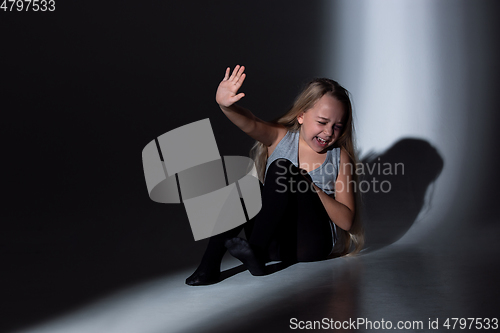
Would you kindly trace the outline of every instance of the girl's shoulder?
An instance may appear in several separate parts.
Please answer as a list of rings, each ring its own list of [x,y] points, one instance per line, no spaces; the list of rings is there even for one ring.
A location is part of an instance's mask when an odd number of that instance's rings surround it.
[[[275,139],[271,145],[267,147],[268,151],[267,157],[268,156],[269,158],[273,152],[278,145],[287,134],[289,132],[287,128],[282,125],[280,125],[276,127],[277,131],[277,134]]]
[[[339,147],[337,148],[339,156],[339,157],[342,163],[352,163],[352,160],[349,154],[345,148],[343,147]]]

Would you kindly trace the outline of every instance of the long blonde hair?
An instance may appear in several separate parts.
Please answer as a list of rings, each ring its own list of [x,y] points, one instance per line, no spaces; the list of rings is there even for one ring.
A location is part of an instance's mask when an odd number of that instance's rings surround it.
[[[328,94],[340,101],[344,105],[345,119],[345,123],[343,127],[343,132],[339,138],[334,144],[334,147],[339,147],[344,149],[350,158],[353,166],[353,178],[357,185],[358,181],[356,171],[357,161],[354,142],[354,126],[352,116],[352,107],[348,91],[335,81],[324,78],[318,78],[308,83],[303,91],[298,96],[295,100],[291,108],[287,113],[271,122],[283,125],[290,131],[297,131],[301,126],[296,118],[300,113],[308,111],[323,95]],[[353,255],[357,253],[362,249],[364,242],[364,232],[359,215],[361,201],[358,191],[355,192],[356,202],[356,209],[353,224],[348,232],[337,227],[337,235],[339,239],[334,248],[333,256]],[[255,163],[259,178],[263,183],[266,166],[268,150],[266,146],[257,140],[250,151],[250,155],[253,159]]]

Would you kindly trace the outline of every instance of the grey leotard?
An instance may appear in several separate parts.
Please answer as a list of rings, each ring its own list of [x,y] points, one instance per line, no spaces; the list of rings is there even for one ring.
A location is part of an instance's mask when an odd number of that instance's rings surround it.
[[[316,185],[329,195],[335,195],[335,183],[338,173],[340,158],[340,148],[328,149],[326,159],[322,165],[309,172],[310,175],[315,185]],[[285,158],[298,167],[298,155],[299,135],[299,131],[288,131],[286,134],[278,144],[271,155],[267,160],[266,167],[266,173],[270,164],[279,158]]]

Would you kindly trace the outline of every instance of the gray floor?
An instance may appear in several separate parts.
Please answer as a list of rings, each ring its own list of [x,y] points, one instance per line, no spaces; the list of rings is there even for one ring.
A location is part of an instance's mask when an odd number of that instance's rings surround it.
[[[437,237],[428,237],[418,242],[411,242],[405,237],[399,242],[374,251],[369,249],[357,257],[333,259],[329,261],[297,264],[265,277],[254,277],[244,270],[212,286],[192,287],[184,285],[184,280],[192,271],[178,272],[105,297],[73,313],[22,331],[27,332],[67,333],[90,332],[124,333],[133,332],[148,333],[171,332],[274,332],[291,331],[295,324],[307,325],[307,321],[360,321],[355,331],[375,330],[378,325],[391,325],[394,330],[399,322],[407,327],[404,331],[446,331],[444,324],[447,318],[499,318],[499,289],[497,285],[500,276],[499,261],[500,248],[495,245],[498,227],[483,228],[482,246],[473,243],[466,229],[461,229],[444,241]],[[226,256],[223,265],[224,271],[240,264]],[[438,330],[429,329],[429,324],[438,320]]]

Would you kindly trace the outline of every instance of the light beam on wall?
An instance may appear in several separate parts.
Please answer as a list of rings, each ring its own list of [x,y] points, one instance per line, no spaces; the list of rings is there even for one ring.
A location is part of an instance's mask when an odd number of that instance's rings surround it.
[[[343,0],[325,2],[325,21],[329,22],[325,39],[328,48],[323,60],[327,75],[337,80],[353,94],[358,147],[362,157],[371,152],[382,153],[403,138],[415,138],[424,140],[437,149],[444,162],[444,168],[433,189],[431,208],[426,211],[426,216],[415,223],[406,238],[425,234],[448,213],[462,182],[467,156],[462,148],[466,146],[466,133],[468,117],[465,76],[466,72],[463,29],[464,6],[438,3],[434,1],[412,1],[382,0],[362,1]]]

